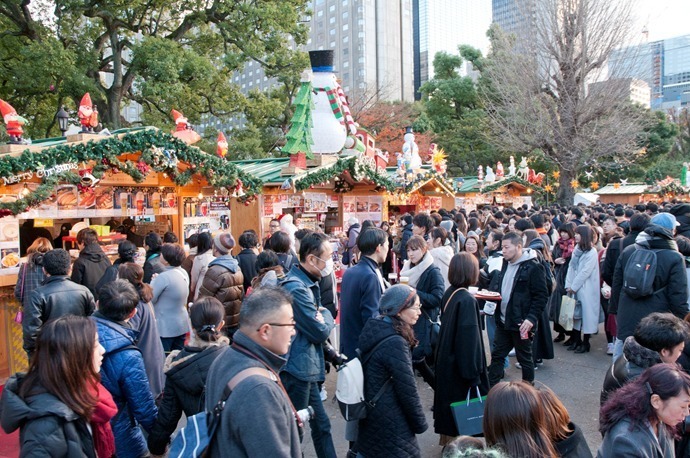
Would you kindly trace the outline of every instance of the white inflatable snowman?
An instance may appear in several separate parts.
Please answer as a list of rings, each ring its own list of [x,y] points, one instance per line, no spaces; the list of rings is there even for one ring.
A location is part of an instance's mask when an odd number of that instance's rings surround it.
[[[331,50],[309,51],[313,75],[312,84],[314,91],[312,95],[314,106],[312,113],[313,125],[311,133],[313,141],[312,153],[319,154],[339,153],[344,147],[347,133],[344,122],[339,120],[337,116],[342,119],[341,106],[338,95],[338,84],[335,77],[333,63],[335,53]]]

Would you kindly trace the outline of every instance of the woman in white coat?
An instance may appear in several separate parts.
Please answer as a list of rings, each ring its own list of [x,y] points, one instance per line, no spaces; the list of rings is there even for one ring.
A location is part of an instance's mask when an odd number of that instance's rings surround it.
[[[566,276],[565,286],[567,293],[574,296],[581,304],[581,318],[574,320],[574,328],[571,334],[572,343],[567,349],[576,353],[584,353],[590,351],[589,339],[591,334],[595,334],[598,330],[600,301],[599,280],[599,267],[597,251],[593,244],[593,229],[588,225],[581,225],[576,228],[575,235],[576,246],[574,250]],[[584,341],[580,334],[584,333]]]
[[[433,264],[437,266],[440,269],[444,282],[445,291],[451,286],[448,275],[450,262],[454,254],[448,239],[448,233],[444,228],[436,227],[430,231],[428,240],[429,250],[433,258]]]

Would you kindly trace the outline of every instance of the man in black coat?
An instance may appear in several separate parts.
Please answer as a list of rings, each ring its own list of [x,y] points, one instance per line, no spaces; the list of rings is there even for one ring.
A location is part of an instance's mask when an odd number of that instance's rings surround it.
[[[632,335],[636,327],[644,317],[654,312],[670,312],[682,319],[688,312],[688,298],[687,281],[684,258],[678,251],[676,242],[672,239],[677,223],[675,217],[668,213],[660,213],[651,218],[650,224],[636,239],[635,244],[626,248],[617,261],[614,275],[610,302],[617,317],[618,338],[614,348],[614,362],[622,353],[622,344],[626,338]],[[654,290],[653,295],[637,298],[633,298],[622,291],[625,267],[637,246],[655,251],[657,259],[657,265],[653,284]]]
[[[413,234],[412,227],[412,222],[413,218],[410,214],[406,214],[401,217],[400,222],[402,229],[402,235],[400,247],[400,255],[399,260],[400,266],[407,258],[407,243]]]
[[[96,289],[96,285],[111,265],[110,261],[101,248],[98,242],[98,235],[95,230],[88,228],[84,228],[77,233],[77,244],[80,250],[79,256],[73,265],[71,278],[74,282],[86,286],[95,297],[99,297]]]
[[[516,232],[509,232],[502,239],[502,249],[504,260],[500,275],[494,277],[490,289],[501,294],[501,302],[496,311],[496,329],[489,370],[489,381],[491,386],[497,384],[504,375],[504,361],[511,349],[515,348],[518,361],[522,367],[522,380],[532,383],[534,379],[534,363],[532,353],[532,347],[536,324],[545,307],[549,297],[545,274],[534,250],[523,249],[523,240]]]
[[[89,289],[72,281],[68,276],[70,267],[70,257],[66,250],[60,249],[55,249],[46,253],[43,258],[43,268],[47,277],[43,284],[32,292],[29,302],[25,308],[22,325],[24,342],[23,347],[30,357],[35,349],[35,339],[41,327],[46,321],[66,315],[74,315],[87,317],[91,315],[95,309],[94,299]]]
[[[629,221],[630,232],[624,237],[611,240],[607,247],[604,262],[601,271],[601,277],[610,287],[613,283],[613,277],[616,263],[620,255],[625,248],[634,244],[637,237],[649,224],[650,218],[646,213],[636,213]],[[611,308],[609,308],[609,313],[612,313]]]
[[[690,238],[690,204],[686,203],[677,204],[670,208],[670,213],[674,215],[679,225],[677,228],[677,235],[682,235],[686,237]]]
[[[257,235],[252,229],[251,230],[243,232],[239,238],[238,242],[242,250],[236,257],[241,271],[243,275],[243,281],[244,291],[247,291],[251,284],[252,279],[257,275],[256,263],[258,252],[259,241]]]

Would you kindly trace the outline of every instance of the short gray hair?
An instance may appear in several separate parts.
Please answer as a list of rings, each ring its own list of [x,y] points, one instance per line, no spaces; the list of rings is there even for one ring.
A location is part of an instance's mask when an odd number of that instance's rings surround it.
[[[292,306],[293,301],[292,297],[287,291],[280,287],[263,287],[252,292],[249,296],[245,298],[242,304],[239,317],[239,322],[240,328],[252,327],[256,328],[267,322],[271,321],[280,308],[287,304]]]

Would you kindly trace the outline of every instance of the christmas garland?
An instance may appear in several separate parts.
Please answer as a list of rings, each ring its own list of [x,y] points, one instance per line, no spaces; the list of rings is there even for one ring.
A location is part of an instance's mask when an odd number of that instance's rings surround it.
[[[293,179],[295,190],[300,191],[321,185],[338,176],[347,171],[357,182],[366,179],[391,192],[397,188],[397,184],[384,173],[380,172],[372,161],[365,160],[371,158],[355,158],[351,156],[349,157],[340,158],[330,167],[326,167],[312,173],[308,173],[302,178]]]
[[[542,192],[543,189],[517,176],[511,176],[499,181],[495,182],[490,185],[479,188],[482,193],[492,192],[500,188],[513,182],[518,183],[528,188],[530,188],[538,192]]]
[[[110,137],[77,144],[62,144],[34,152],[27,149],[18,156],[0,156],[0,178],[8,178],[14,175],[49,168],[68,163],[96,162],[91,173],[97,178],[101,178],[106,171],[122,172],[127,174],[136,182],[142,182],[150,171],[168,174],[178,186],[185,186],[198,174],[206,179],[210,185],[218,188],[227,187],[237,187],[240,179],[245,193],[245,198],[249,198],[261,192],[263,183],[258,179],[242,171],[235,165],[224,159],[188,145],[171,135],[156,129],[148,129],[118,137]],[[67,181],[74,182],[75,178],[65,174],[44,178],[37,188],[14,202],[0,203],[0,216],[16,215],[38,205],[50,196],[56,184]],[[119,157],[129,153],[141,153],[137,162],[127,160],[121,161]],[[188,169],[182,172],[177,168],[178,160],[190,165]]]
[[[433,170],[428,170],[424,173],[417,174],[415,178],[412,181],[404,183],[402,187],[405,193],[409,193],[413,192],[428,182],[433,179],[437,180],[445,189],[447,193],[454,195],[454,187],[452,183],[448,181],[445,177]]]

